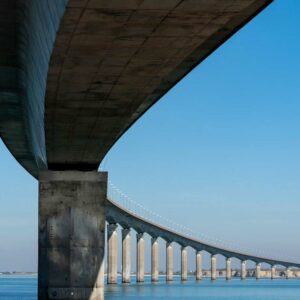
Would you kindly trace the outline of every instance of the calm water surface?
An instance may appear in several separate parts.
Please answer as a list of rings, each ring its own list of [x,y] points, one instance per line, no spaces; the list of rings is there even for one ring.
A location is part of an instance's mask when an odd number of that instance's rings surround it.
[[[272,280],[262,279],[258,281],[253,279],[249,279],[242,281],[238,279],[234,279],[229,282],[220,279],[212,283],[209,279],[205,279],[199,283],[195,282],[192,276],[186,283],[182,284],[179,278],[175,278],[174,282],[170,284],[166,284],[162,277],[160,282],[156,284],[152,284],[148,281],[144,284],[120,285],[106,287],[106,299],[120,300],[123,299],[134,300],[139,299],[146,300],[155,299],[159,300],[166,299],[170,300],[175,299],[185,299],[189,300],[193,299],[208,300],[300,300],[300,280],[294,279],[288,280],[284,279]],[[36,277],[26,276],[0,276],[0,300],[36,300],[36,291],[37,281]]]

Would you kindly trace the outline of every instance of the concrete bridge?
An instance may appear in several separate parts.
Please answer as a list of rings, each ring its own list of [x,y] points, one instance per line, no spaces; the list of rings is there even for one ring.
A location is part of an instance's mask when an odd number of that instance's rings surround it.
[[[271,268],[271,278],[275,280],[276,274],[276,266],[281,266],[286,268],[286,278],[291,277],[291,267],[300,268],[300,263],[277,260],[265,257],[261,257],[212,245],[169,228],[168,228],[142,217],[123,207],[115,201],[107,199],[106,218],[108,223],[107,230],[107,282],[110,284],[117,283],[117,254],[118,250],[117,233],[118,223],[122,228],[122,283],[130,283],[131,275],[131,240],[131,232],[132,228],[136,232],[137,246],[136,252],[137,256],[136,278],[137,282],[144,282],[144,276],[145,257],[144,234],[147,233],[152,237],[151,248],[151,279],[153,282],[158,281],[159,270],[158,259],[158,238],[160,237],[166,241],[166,281],[173,281],[173,251],[172,244],[177,242],[181,247],[181,280],[186,282],[188,273],[187,262],[187,247],[194,248],[196,255],[196,268],[195,272],[197,281],[202,279],[202,250],[211,254],[211,280],[217,280],[217,259],[216,255],[220,254],[226,258],[226,279],[230,280],[232,276],[231,259],[236,258],[241,261],[241,279],[246,279],[247,273],[246,262],[249,261],[256,263],[255,275],[258,280],[261,276],[261,263],[269,264]]]
[[[107,174],[96,172],[106,153],[131,125],[181,79],[269,4],[272,0],[125,0],[2,0],[0,11],[0,136],[16,160],[33,176],[39,180],[39,252],[38,273],[39,299],[103,299],[104,277],[103,263],[105,239],[105,206],[107,195]]]

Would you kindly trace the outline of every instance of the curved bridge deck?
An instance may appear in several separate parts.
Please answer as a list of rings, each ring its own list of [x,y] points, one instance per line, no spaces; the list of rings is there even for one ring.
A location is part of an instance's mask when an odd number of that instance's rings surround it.
[[[249,260],[258,264],[261,263],[266,263],[272,266],[279,265],[289,268],[290,267],[295,267],[300,268],[300,263],[297,263],[252,255],[251,254],[238,252],[230,249],[221,248],[203,241],[183,234],[155,223],[144,218],[119,205],[119,204],[110,199],[107,199],[106,216],[107,223],[113,223],[121,225],[124,228],[131,228],[140,233],[146,233],[155,238],[160,237],[168,242],[174,242],[184,247],[188,246],[198,251],[204,250],[213,255],[220,254],[227,258],[231,258],[234,257],[243,261]]]

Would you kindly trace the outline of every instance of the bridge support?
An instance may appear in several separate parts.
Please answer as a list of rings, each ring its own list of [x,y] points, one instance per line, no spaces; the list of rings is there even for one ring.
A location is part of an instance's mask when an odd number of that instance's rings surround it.
[[[272,266],[271,269],[271,278],[272,280],[276,278],[276,270],[275,266]]]
[[[291,277],[291,269],[289,266],[286,270],[286,279],[290,279]]]
[[[151,241],[151,278],[152,282],[156,282],[158,281],[159,273],[159,266],[158,261],[159,263],[158,252],[158,238],[154,237],[153,237]]]
[[[232,276],[231,263],[231,258],[226,258],[226,280],[230,280]]]
[[[171,242],[167,242],[166,245],[166,281],[173,281],[173,249],[172,244]]]
[[[48,171],[40,173],[39,179],[39,247],[38,270],[38,300],[62,299],[99,300],[104,298],[104,265],[103,267],[105,236],[105,208],[107,189],[107,173],[70,171],[55,172]]]
[[[182,281],[186,281],[187,279],[187,249],[186,247],[182,247],[181,250],[181,279]]]
[[[213,280],[213,281],[217,279],[217,270],[216,268],[217,260],[215,255],[212,255],[211,258],[211,280]]]
[[[256,278],[258,281],[261,277],[261,265],[262,264],[258,263],[256,265]]]
[[[118,247],[117,234],[117,224],[108,224],[107,229],[107,283],[110,284],[116,284],[117,282],[117,251]]]
[[[131,238],[130,229],[123,229],[122,232],[122,282],[125,283],[130,283],[131,279]]]
[[[244,280],[246,279],[247,274],[246,265],[246,261],[244,260],[242,261],[241,262],[241,279]]]
[[[202,280],[202,256],[201,251],[197,251],[196,254],[196,280]]]
[[[137,233],[137,253],[136,260],[137,258],[136,265],[136,278],[137,282],[144,282],[145,264],[145,248],[144,243],[145,245],[144,238],[144,234],[142,233]]]

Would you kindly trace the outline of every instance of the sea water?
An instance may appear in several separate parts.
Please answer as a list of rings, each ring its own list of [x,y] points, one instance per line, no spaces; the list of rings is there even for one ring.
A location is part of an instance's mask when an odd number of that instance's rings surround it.
[[[221,278],[212,283],[208,278],[196,283],[194,277],[189,277],[187,282],[182,283],[179,277],[175,277],[173,283],[166,283],[163,276],[158,283],[152,284],[147,276],[144,284],[136,284],[133,277],[132,284],[126,284],[110,285],[105,287],[105,299],[119,300],[123,299],[128,300],[135,300],[139,299],[146,300],[157,300],[168,299],[166,300],[180,299],[193,300],[191,299],[210,300],[300,300],[300,279],[277,279],[273,280],[265,279],[256,280],[251,278],[243,281],[239,279],[233,279],[228,282]],[[0,276],[0,300],[37,300],[37,278],[34,276]]]

